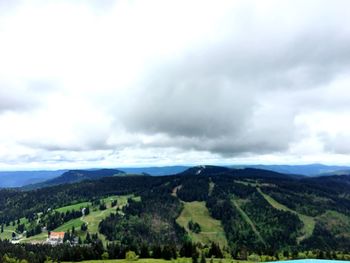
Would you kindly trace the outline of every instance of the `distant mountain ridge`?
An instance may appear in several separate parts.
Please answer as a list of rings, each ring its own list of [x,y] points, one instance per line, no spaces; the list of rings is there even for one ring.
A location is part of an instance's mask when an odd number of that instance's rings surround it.
[[[132,167],[116,168],[130,174],[148,174],[154,176],[161,176],[179,173],[184,171],[190,167],[188,166],[162,166],[158,167]]]
[[[104,177],[108,177],[112,176],[123,175],[125,174],[125,172],[115,169],[98,169],[96,170],[70,170],[55,178],[39,183],[35,184],[31,184],[24,187],[24,189],[34,189],[64,184],[68,184],[80,182],[86,180],[98,180]]]
[[[206,176],[211,176],[216,175],[214,176],[227,175],[241,177],[256,179],[261,178],[292,178],[296,179],[297,178],[306,178],[302,175],[297,175],[291,174],[281,173],[270,170],[255,168],[249,168],[251,167],[243,168],[232,168],[220,166],[206,165],[202,165],[198,166],[192,167],[178,174],[178,175],[189,176],[197,175]]]
[[[8,188],[21,187],[25,185],[37,183],[54,178],[61,175],[68,170],[39,170],[37,171],[0,171],[0,188]]]
[[[231,165],[221,166],[221,169],[226,168],[244,169],[245,168],[259,169],[272,171],[283,174],[295,175],[316,176],[334,175],[343,174],[350,174],[350,166],[341,166],[317,164],[311,164],[307,165]],[[0,188],[9,188],[22,187],[31,184],[36,184],[45,182],[59,176],[68,171],[69,170],[58,170],[54,171],[46,170],[40,171],[0,171]],[[161,176],[181,173],[189,169],[196,169],[201,166],[192,167],[188,166],[164,166],[160,167],[126,167],[113,169],[121,171],[127,174],[145,174],[155,176]],[[84,171],[89,171],[104,170],[97,168],[95,169],[84,169]],[[206,165],[207,168],[211,166]]]
[[[333,174],[338,174],[341,170],[341,174],[350,174],[350,166],[325,165],[323,164],[309,164],[305,165],[234,165],[229,167],[236,168],[254,168],[273,171],[286,174],[296,174],[308,176],[319,176]]]

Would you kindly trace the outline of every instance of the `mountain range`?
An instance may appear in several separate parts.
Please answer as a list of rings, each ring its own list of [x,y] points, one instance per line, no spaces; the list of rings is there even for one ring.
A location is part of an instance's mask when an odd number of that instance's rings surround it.
[[[338,174],[350,174],[350,166],[341,166],[317,164],[311,164],[307,165],[230,165],[224,167],[240,169],[241,168],[254,168],[273,171],[285,174],[289,174],[309,176],[318,176]],[[0,188],[21,187],[33,184],[43,183],[45,185],[44,181],[49,181],[48,185],[54,184],[55,178],[62,175],[69,170],[44,170],[40,171],[0,171]],[[110,170],[117,170],[129,174],[145,174],[155,176],[161,176],[180,173],[191,167],[189,166],[165,166],[161,167],[128,167],[112,169]],[[74,171],[87,171],[102,170],[100,169],[88,169],[84,170],[71,170]],[[65,179],[61,178],[56,180],[60,181]],[[53,178],[54,180],[50,182]]]
[[[89,235],[119,245],[118,249],[133,250],[139,255],[145,250],[154,255],[158,245],[161,249],[170,248],[184,256],[191,256],[191,252],[186,252],[189,247],[211,248],[215,244],[235,258],[244,258],[252,253],[270,255],[308,251],[322,251],[348,253],[350,249],[350,175],[325,175],[317,177],[309,177],[253,168],[234,168],[202,165],[189,168],[176,174],[163,176],[129,175],[119,170],[111,169],[89,170],[85,171],[75,170],[68,171],[55,179],[50,180],[33,190],[23,189],[0,189],[0,221],[3,225],[4,231],[0,236],[16,231],[19,236],[26,231],[28,238],[22,238],[24,242],[42,243],[42,231],[66,231],[71,239],[78,238],[85,244],[91,242]],[[89,236],[82,230],[73,232],[72,225],[80,229],[88,221]],[[85,218],[81,214],[81,207],[90,207],[91,215]],[[215,256],[221,256],[217,247]],[[118,202],[124,205],[114,208]]]

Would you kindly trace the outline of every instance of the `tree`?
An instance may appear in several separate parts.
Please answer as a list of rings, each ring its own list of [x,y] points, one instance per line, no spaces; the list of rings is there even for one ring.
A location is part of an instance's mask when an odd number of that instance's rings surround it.
[[[199,233],[201,232],[201,228],[199,224],[196,222],[195,222],[191,219],[188,223],[188,227],[191,231],[195,233]]]
[[[25,228],[25,225],[24,224],[20,224],[17,226],[17,230],[19,233],[23,233]]]
[[[201,256],[200,263],[206,263],[206,261],[204,253],[202,253]]]
[[[83,232],[87,231],[88,227],[86,223],[83,223],[81,226],[81,231],[85,231]]]
[[[158,259],[162,257],[162,250],[160,246],[156,245],[155,245],[152,250],[152,257]]]
[[[126,254],[125,259],[128,261],[134,261],[138,260],[138,257],[134,251],[127,251]]]
[[[102,260],[108,260],[109,259],[109,255],[108,252],[104,251],[106,252],[103,252],[101,256]]]
[[[148,248],[147,244],[143,243],[141,246],[140,253],[140,257],[143,258],[149,258],[150,256],[149,248]]]
[[[89,233],[89,232],[87,232],[85,240],[85,243],[88,243],[86,244],[91,243],[92,239],[91,241],[91,237]]]
[[[111,203],[111,207],[115,207],[117,204],[118,203],[117,200],[113,200]]]
[[[223,255],[219,245],[213,242],[212,241],[211,246],[209,250],[209,255],[210,257],[213,256],[217,258],[223,258]]]
[[[99,206],[99,210],[104,211],[102,210],[106,210],[106,208],[107,208],[105,203],[103,201]]]

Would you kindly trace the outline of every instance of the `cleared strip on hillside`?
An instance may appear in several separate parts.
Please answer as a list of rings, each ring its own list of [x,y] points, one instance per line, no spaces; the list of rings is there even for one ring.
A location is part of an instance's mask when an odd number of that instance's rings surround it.
[[[266,244],[260,233],[257,229],[254,223],[253,222],[245,212],[241,208],[237,202],[233,197],[232,200],[231,198],[233,204],[239,212],[242,218],[249,224],[256,235],[260,241],[264,244]]]
[[[259,188],[257,188],[258,192],[268,201],[270,205],[279,210],[286,211],[290,212],[297,215],[302,222],[303,222],[302,235],[297,238],[298,243],[299,242],[311,236],[315,227],[315,219],[312,217],[298,213],[297,212],[278,202],[270,196],[266,194]]]
[[[183,202],[184,207],[180,215],[176,220],[176,221],[180,226],[184,227],[194,242],[199,242],[207,244],[211,242],[217,243],[222,247],[227,246],[227,242],[224,230],[223,229],[220,220],[217,220],[211,217],[207,208],[205,202],[193,201],[195,202]],[[201,228],[201,232],[197,234],[189,230],[188,226],[189,220],[191,220],[199,224]]]

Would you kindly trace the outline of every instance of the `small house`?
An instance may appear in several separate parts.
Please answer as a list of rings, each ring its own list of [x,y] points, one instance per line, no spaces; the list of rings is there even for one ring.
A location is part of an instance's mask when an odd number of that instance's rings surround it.
[[[64,239],[65,232],[50,232],[49,239],[48,237],[47,243],[52,245],[56,245],[61,244],[63,243],[63,239]]]

